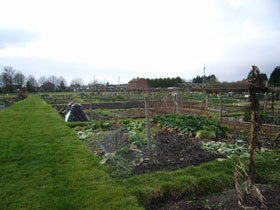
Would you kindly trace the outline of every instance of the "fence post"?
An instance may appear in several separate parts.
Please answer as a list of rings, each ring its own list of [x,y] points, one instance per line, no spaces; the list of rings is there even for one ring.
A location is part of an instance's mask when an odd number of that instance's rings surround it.
[[[90,102],[90,120],[92,121],[93,120],[92,111],[92,106],[91,93],[90,94],[89,98]]]
[[[118,147],[118,130],[115,135],[115,151],[117,151]]]
[[[173,101],[174,100],[173,110],[173,114],[176,114],[177,110],[177,94],[175,94],[174,97]]]
[[[220,94],[220,98],[219,111],[220,109],[219,120],[221,124],[222,122],[222,97]]]
[[[153,164],[152,147],[151,141],[150,124],[149,107],[149,102],[146,96],[144,96],[145,110],[146,123],[147,137],[148,148],[149,164],[151,165]]]
[[[206,92],[205,106],[206,114],[208,120],[208,95]]]
[[[267,92],[265,92],[264,99],[264,112],[268,111],[267,110]]]
[[[184,100],[183,94],[184,94],[182,90],[181,95],[181,109],[182,113],[183,111],[184,102],[183,104]]]
[[[274,92],[272,92],[272,94],[271,98],[272,96],[271,101],[272,99],[271,104],[271,110],[273,118],[274,116]]]

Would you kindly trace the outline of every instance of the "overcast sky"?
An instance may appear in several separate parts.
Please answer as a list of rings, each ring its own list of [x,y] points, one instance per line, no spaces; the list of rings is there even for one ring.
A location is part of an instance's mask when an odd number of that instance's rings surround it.
[[[257,65],[261,71],[269,76],[273,69],[280,64],[280,1],[276,0],[144,0],[96,0],[0,0],[0,70],[6,65],[12,66],[26,75],[31,74],[36,77],[53,75],[65,77],[69,83],[73,78],[82,77],[86,83],[92,81],[94,77],[99,80],[117,84],[119,76],[122,84],[135,77],[155,78],[162,77],[174,77],[179,76],[185,79],[191,79],[196,76],[203,74],[203,67],[206,66],[206,75],[215,74],[220,81],[234,81],[241,80],[247,76],[253,64]]]

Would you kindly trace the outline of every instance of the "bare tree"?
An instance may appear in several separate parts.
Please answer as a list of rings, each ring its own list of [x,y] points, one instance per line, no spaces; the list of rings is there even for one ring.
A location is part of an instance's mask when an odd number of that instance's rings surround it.
[[[75,78],[77,79],[73,79],[71,82],[71,86],[70,84],[71,89],[77,90],[82,88],[81,87],[84,85],[84,82],[82,78]]]
[[[60,85],[60,83],[57,77],[53,75],[52,75],[48,77],[48,81],[54,84],[56,88]]]
[[[31,92],[35,91],[35,88],[38,87],[38,84],[34,76],[33,75],[29,75],[27,79],[26,86],[26,87],[28,91],[33,91]]]
[[[19,71],[17,72],[16,72],[13,79],[14,83],[14,85],[16,85],[20,87],[21,89],[25,83],[25,78],[24,74],[20,71]]]
[[[66,79],[62,76],[61,75],[58,79],[59,86],[60,85],[62,81],[63,83],[66,87],[68,85]]]
[[[48,80],[47,79],[45,76],[41,76],[38,80],[38,84],[40,87],[44,84],[47,83]]]
[[[76,78],[71,81],[71,86],[78,86],[79,87],[84,85],[84,82],[82,78]]]
[[[3,69],[2,75],[2,79],[4,86],[5,87],[7,91],[12,92],[13,88],[13,81],[14,75],[16,71],[16,70],[12,68],[14,67],[9,66],[5,66]]]
[[[0,74],[0,88],[4,86],[4,84],[2,78],[2,74]]]

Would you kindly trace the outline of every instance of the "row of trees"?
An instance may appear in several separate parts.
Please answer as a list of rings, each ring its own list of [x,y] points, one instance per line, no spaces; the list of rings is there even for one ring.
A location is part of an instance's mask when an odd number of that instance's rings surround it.
[[[64,91],[70,88],[67,87],[67,82],[64,77],[49,76],[48,78],[44,76],[41,76],[37,81],[36,78],[32,75],[28,75],[27,77],[20,71],[16,71],[13,67],[9,66],[5,66],[3,69],[2,73],[0,75],[0,89],[4,90],[6,92],[14,92],[18,90],[26,90],[30,92],[33,92],[38,90],[47,91]],[[70,87],[74,88],[75,87],[80,87],[84,85],[84,81],[80,78],[76,78],[71,81],[71,83]]]
[[[261,73],[260,76],[261,77],[263,81],[268,81],[268,83],[270,86],[279,87],[280,85],[280,66],[277,66],[272,72],[269,78],[269,80],[265,73]],[[204,76],[204,82],[207,83],[211,83],[218,82],[218,80],[214,74],[208,76]],[[203,83],[203,76],[198,76],[195,78],[193,78],[192,82],[195,83]],[[248,77],[245,79],[243,80],[247,80],[250,79],[248,74]]]
[[[204,80],[204,82],[207,83],[214,83],[218,82],[218,80],[214,74],[207,76],[198,76],[195,78],[193,78],[192,82],[195,83],[203,83],[203,78]]]
[[[269,79],[269,83],[270,85],[279,87],[280,85],[280,66],[277,66],[271,74]]]
[[[153,88],[157,88],[161,87],[159,88],[176,87],[180,87],[182,85],[183,81],[184,80],[179,77],[175,77],[177,78],[162,78],[156,79],[158,78],[154,79],[146,79],[148,83],[148,87]]]

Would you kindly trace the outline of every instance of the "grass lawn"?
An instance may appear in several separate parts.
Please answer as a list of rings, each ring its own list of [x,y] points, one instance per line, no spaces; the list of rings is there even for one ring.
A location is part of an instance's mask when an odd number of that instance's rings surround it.
[[[76,134],[70,128],[66,126],[63,120],[52,107],[38,97],[30,95],[28,99],[17,103],[11,107],[0,112],[0,192],[0,209],[141,209],[138,205],[135,197],[128,194],[127,189],[116,184],[102,169],[97,160],[92,154],[89,148],[76,139]]]

